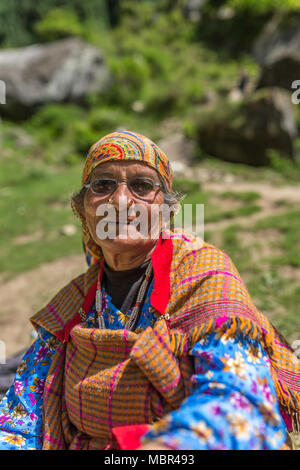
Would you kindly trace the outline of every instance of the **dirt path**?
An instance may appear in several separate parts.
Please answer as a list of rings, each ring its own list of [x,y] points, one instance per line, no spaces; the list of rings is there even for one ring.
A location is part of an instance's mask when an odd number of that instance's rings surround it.
[[[300,207],[300,185],[294,186],[288,186],[278,187],[263,183],[256,183],[237,182],[229,183],[224,182],[216,183],[204,183],[202,186],[203,190],[213,192],[217,195],[226,191],[237,192],[255,192],[260,194],[260,198],[255,203],[262,209],[258,212],[250,215],[235,217],[234,220],[227,219],[212,223],[205,223],[205,229],[208,230],[221,229],[225,228],[233,223],[243,227],[252,225],[259,220],[272,215],[279,215],[284,213],[288,209],[285,205],[287,202],[292,208],[296,208]]]
[[[34,270],[26,272],[5,283],[0,286],[0,340],[5,342],[7,358],[8,357],[30,346],[31,340],[30,334],[33,329],[29,321],[30,317],[41,308],[66,284],[73,278],[86,270],[86,266],[84,255],[77,255],[64,258],[45,264]]]

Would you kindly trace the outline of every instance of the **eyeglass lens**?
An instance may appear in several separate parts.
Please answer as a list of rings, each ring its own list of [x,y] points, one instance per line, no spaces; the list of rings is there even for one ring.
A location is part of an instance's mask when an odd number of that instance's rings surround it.
[[[150,195],[155,189],[155,184],[152,180],[143,178],[134,178],[127,181],[127,186],[131,192],[139,197],[145,197]],[[100,195],[107,195],[112,193],[116,190],[120,183],[116,180],[111,178],[100,178],[95,180],[91,184],[91,188],[94,193]]]

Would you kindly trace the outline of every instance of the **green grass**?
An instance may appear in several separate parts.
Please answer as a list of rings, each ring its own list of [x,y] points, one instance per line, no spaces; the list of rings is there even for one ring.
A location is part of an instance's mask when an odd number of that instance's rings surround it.
[[[183,213],[184,211],[184,204],[204,204],[205,208],[205,223],[217,222],[226,219],[232,219],[249,215],[260,211],[260,207],[252,202],[259,199],[260,195],[253,192],[224,192],[220,194],[216,194],[211,192],[205,192],[201,190],[201,184],[196,182],[178,179],[174,181],[173,188],[185,196],[182,202],[183,204]],[[230,209],[230,199],[235,199],[241,203],[240,207]],[[229,200],[228,204],[229,208],[222,208],[220,202],[225,199]],[[211,199],[217,199],[216,203]]]
[[[219,195],[223,198],[236,200],[244,202],[253,202],[259,199],[261,195],[256,192],[245,191],[245,192],[225,191]]]
[[[286,185],[294,185],[299,183],[300,179],[300,144],[298,144],[298,150],[295,162],[294,164],[277,156],[274,160],[273,166],[265,167],[254,167],[239,163],[233,163],[220,160],[210,156],[204,155],[200,152],[199,157],[206,167],[224,174],[229,173],[232,175],[253,183],[266,181],[276,186]]]
[[[44,164],[37,165],[28,159],[21,157],[17,159],[9,159],[5,162],[1,162],[0,216],[1,220],[0,235],[0,271],[8,277],[69,254],[77,253],[81,251],[79,224],[72,213],[69,202],[71,193],[80,187],[80,178],[82,165],[55,167]],[[65,236],[61,234],[62,227],[68,224],[78,225],[78,229],[75,235]],[[20,243],[20,237],[26,241]]]

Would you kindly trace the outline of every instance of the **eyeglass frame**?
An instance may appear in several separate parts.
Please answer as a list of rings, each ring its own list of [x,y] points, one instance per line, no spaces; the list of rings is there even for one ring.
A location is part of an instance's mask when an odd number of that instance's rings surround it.
[[[118,189],[120,184],[125,183],[128,189],[133,196],[139,199],[143,200],[147,198],[148,197],[143,197],[135,195],[128,186],[127,184],[127,180],[125,180],[119,181],[114,178],[108,178],[110,177],[106,178],[97,178],[91,182],[84,185],[83,188],[87,188],[91,190],[94,195],[99,196],[106,197],[110,196]],[[112,180],[116,182],[117,183],[117,187],[112,192],[105,194],[102,195],[93,191],[92,187],[91,186],[95,181],[102,180]],[[129,179],[129,181],[133,179],[142,179],[148,181],[152,183],[154,187],[158,187],[161,191],[163,189],[160,183],[155,183],[152,179],[145,177],[134,177]],[[154,198],[156,196],[157,190],[156,189],[155,194]]]

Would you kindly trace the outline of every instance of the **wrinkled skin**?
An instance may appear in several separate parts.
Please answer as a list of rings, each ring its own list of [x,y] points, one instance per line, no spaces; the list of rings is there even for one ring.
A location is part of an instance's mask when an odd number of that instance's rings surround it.
[[[132,269],[139,266],[149,259],[155,247],[157,239],[151,238],[150,233],[152,226],[150,212],[152,206],[162,204],[164,199],[163,193],[159,187],[155,192],[154,197],[148,200],[140,200],[131,193],[126,184],[120,184],[114,193],[107,196],[94,195],[90,188],[87,190],[84,200],[84,217],[90,233],[93,239],[101,248],[107,264],[114,270],[123,270]],[[139,232],[138,227],[128,226],[128,236],[124,240],[120,235],[123,226],[116,224],[116,236],[112,239],[99,239],[96,232],[97,224],[105,217],[96,215],[97,208],[101,204],[109,204],[109,199],[116,210],[117,214],[128,205],[123,202],[131,199],[133,202],[132,209],[137,204],[142,204],[147,212],[148,216],[148,232],[149,236],[146,238],[139,237]],[[111,177],[121,182],[126,182],[126,180],[135,176],[151,178],[156,183],[160,183],[158,173],[152,168],[142,163],[134,161],[109,161],[111,162],[102,163],[97,166],[92,173],[90,182],[100,177]],[[135,217],[134,213],[129,219],[128,222],[132,221]],[[159,224],[158,215],[155,224]]]

